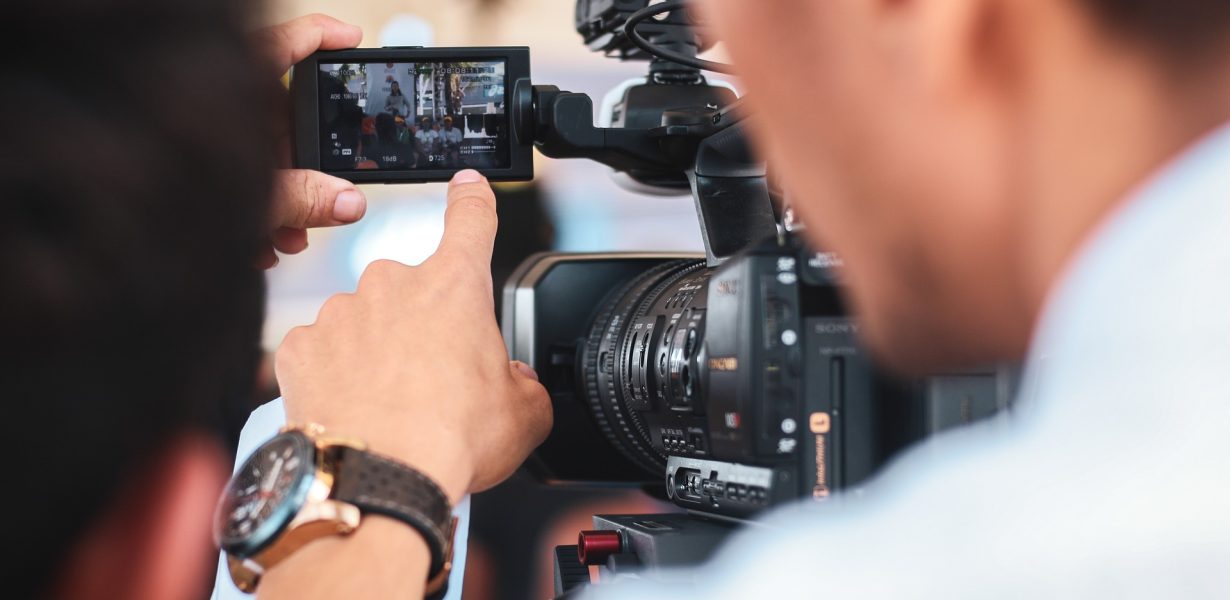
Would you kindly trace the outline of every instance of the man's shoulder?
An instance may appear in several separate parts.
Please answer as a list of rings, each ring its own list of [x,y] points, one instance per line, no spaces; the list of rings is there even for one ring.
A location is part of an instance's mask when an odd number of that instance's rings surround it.
[[[1211,451],[1230,453],[1230,438],[1223,443],[1206,437],[1215,423],[1230,422],[1230,398],[1223,383],[1230,360],[1230,203],[1230,127],[1195,146],[1149,182],[1104,223],[1076,259],[1048,303],[1031,355],[1025,399],[1036,404],[1053,424],[1062,428],[1084,428],[1081,441],[1101,440],[1111,445],[1138,443],[1148,438],[1152,449],[1162,453],[1199,440]],[[1123,447],[1120,457],[1132,453]]]
[[[1073,344],[1115,353],[1137,349],[1142,362],[1157,360],[1156,350],[1166,347],[1177,353],[1226,351],[1230,344],[1211,345],[1210,341],[1230,334],[1230,207],[1230,127],[1210,136],[1154,178],[1107,219],[1079,255],[1051,297],[1040,335],[1047,351]],[[1148,376],[1149,368],[1138,374]]]

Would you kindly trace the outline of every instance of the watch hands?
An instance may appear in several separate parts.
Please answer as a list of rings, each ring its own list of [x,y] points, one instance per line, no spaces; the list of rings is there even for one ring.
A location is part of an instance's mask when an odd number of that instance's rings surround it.
[[[274,466],[266,477],[260,482],[260,490],[258,504],[252,511],[253,514],[257,514],[263,509],[272,493],[273,487],[283,467],[284,459],[278,457],[275,462]]]

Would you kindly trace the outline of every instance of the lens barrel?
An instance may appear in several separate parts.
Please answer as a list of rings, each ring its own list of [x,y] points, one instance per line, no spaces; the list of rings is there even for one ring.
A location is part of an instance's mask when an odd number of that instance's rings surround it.
[[[643,413],[652,410],[669,410],[670,397],[687,396],[689,401],[699,393],[695,375],[686,363],[701,342],[696,329],[682,329],[668,324],[686,310],[703,309],[704,294],[696,294],[698,279],[707,279],[709,272],[702,261],[680,260],[662,264],[634,278],[608,296],[597,311],[577,364],[578,397],[587,399],[597,425],[613,446],[648,473],[659,476],[665,470],[667,453],[652,436]]]

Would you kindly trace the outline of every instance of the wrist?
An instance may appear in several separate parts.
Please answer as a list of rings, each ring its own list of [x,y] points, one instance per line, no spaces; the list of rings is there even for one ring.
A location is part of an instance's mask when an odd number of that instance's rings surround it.
[[[309,418],[303,421],[297,420],[293,422],[317,422],[332,436],[352,438],[364,443],[370,451],[398,461],[418,471],[429,478],[444,491],[451,505],[455,506],[468,492],[473,476],[473,465],[467,448],[455,437],[443,431],[433,431],[428,428],[411,430],[394,424],[406,423],[405,419],[390,418],[381,423],[360,423],[337,419],[329,421]]]
[[[407,533],[421,539],[429,554],[430,589],[435,590],[448,577],[452,539],[456,522],[450,507],[465,493],[467,477],[454,475],[449,463],[435,459],[435,452],[409,462],[405,457],[426,445],[405,445],[400,438],[374,436],[374,445],[342,431],[331,430],[316,422],[287,428],[253,452],[235,474],[220,498],[214,534],[227,554],[227,565],[237,586],[246,591],[257,589],[264,576],[307,547],[319,542],[340,548],[366,547],[372,544],[331,544],[327,541],[354,540],[356,532],[387,531],[393,524],[398,535],[380,534],[379,538],[404,538]],[[357,539],[368,540],[374,533],[361,533]]]
[[[329,598],[352,597],[390,597],[391,590],[399,590],[406,599],[421,599],[423,582],[427,581],[430,556],[427,543],[419,533],[392,519],[374,516],[349,537],[319,539],[289,557],[277,568],[267,572],[258,591],[260,597]],[[355,577],[355,573],[362,573],[363,577]]]
[[[465,452],[455,444],[451,447],[443,444],[431,443],[421,439],[415,440],[408,439],[408,434],[386,438],[368,438],[367,443],[371,451],[396,460],[424,474],[439,486],[445,493],[451,506],[456,506],[468,492],[473,476],[472,464]]]

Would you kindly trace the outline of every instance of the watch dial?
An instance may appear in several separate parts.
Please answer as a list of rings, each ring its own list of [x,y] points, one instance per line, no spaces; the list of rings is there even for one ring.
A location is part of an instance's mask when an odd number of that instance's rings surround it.
[[[300,432],[287,432],[274,438],[262,446],[238,469],[223,493],[216,518],[215,527],[218,540],[223,549],[239,556],[249,556],[256,553],[275,537],[293,517],[304,503],[315,472],[313,442]]]

